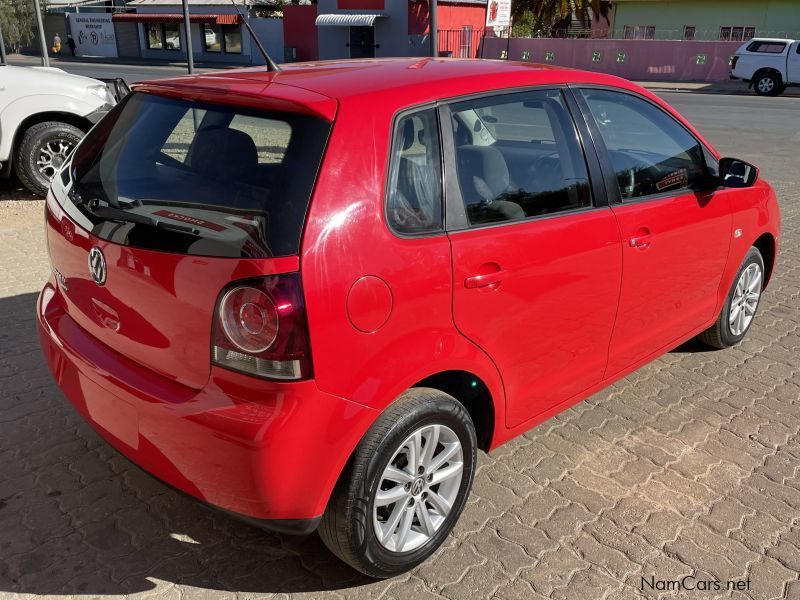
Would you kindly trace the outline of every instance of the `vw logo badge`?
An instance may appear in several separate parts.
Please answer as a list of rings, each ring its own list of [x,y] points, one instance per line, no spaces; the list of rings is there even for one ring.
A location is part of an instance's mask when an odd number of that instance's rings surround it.
[[[106,280],[106,262],[103,254],[99,247],[94,246],[90,251],[88,258],[88,262],[89,272],[95,282],[99,285],[103,285]]]

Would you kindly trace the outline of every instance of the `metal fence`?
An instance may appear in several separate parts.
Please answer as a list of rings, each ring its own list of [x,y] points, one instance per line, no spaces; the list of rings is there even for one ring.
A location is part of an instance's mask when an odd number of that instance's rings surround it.
[[[577,38],[662,40],[703,41],[746,41],[754,37],[800,39],[800,33],[797,29],[775,30],[766,30],[751,26],[730,26],[726,25],[713,28],[700,28],[688,25],[678,29],[662,27],[644,24],[645,25],[618,25],[615,30],[600,27],[557,29],[535,33],[525,37],[542,38]]]
[[[713,29],[699,29],[688,26],[680,30],[659,28],[655,26],[622,26],[617,32],[601,28],[574,28],[554,30],[538,33],[527,37],[509,36],[509,30],[475,29],[469,27],[447,30],[438,30],[439,55],[464,58],[489,58],[485,51],[485,39],[504,38],[509,46],[512,39],[605,39],[628,40],[690,41],[724,41],[743,42],[755,37],[800,39],[800,31],[786,30],[760,30],[754,27],[721,27]],[[499,42],[493,42],[495,48]]]
[[[444,30],[438,30],[438,44],[440,56],[445,56],[461,58],[483,58],[483,51],[484,39],[507,37],[509,32],[507,28],[500,30],[466,27],[460,29]]]

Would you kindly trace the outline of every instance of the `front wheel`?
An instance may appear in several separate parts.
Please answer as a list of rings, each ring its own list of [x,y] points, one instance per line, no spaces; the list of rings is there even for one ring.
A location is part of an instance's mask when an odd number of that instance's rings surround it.
[[[722,349],[735,345],[741,341],[749,329],[757,311],[765,279],[765,272],[763,259],[759,250],[751,246],[737,274],[720,315],[714,325],[700,335],[699,339],[712,347]]]
[[[447,537],[461,513],[472,485],[475,470],[477,441],[473,422],[463,405],[445,393],[430,388],[414,388],[407,392],[384,412],[365,435],[335,489],[318,530],[323,541],[334,554],[356,569],[372,577],[382,578],[394,576],[415,567],[431,556]]]
[[[80,129],[66,123],[52,121],[35,124],[25,131],[15,153],[14,164],[17,175],[22,183],[32,192],[42,196],[46,195],[50,182],[60,167],[67,159],[84,134]]]

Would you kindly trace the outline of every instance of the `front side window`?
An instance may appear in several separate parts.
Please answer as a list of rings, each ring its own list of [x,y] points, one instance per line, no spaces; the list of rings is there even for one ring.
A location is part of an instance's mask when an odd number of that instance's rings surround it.
[[[387,197],[387,217],[392,228],[400,234],[415,234],[434,233],[443,230],[441,153],[437,117],[434,109],[427,109],[400,118],[396,126],[392,149]]]
[[[585,160],[575,127],[559,90],[544,90],[494,96],[451,104],[457,176],[469,223],[473,225],[519,220],[591,206],[591,196]]]
[[[585,89],[581,92],[597,125],[614,169],[623,201],[683,190],[700,190],[708,181],[703,147],[691,134],[664,111],[643,99],[621,92],[597,89]]]

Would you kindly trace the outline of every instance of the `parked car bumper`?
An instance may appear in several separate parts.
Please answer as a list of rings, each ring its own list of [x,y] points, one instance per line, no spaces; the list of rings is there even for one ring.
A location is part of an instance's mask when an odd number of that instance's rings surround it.
[[[214,367],[207,383],[201,390],[185,387],[116,353],[80,328],[62,308],[59,289],[52,280],[44,288],[37,303],[37,325],[43,352],[55,380],[77,411],[114,447],[150,474],[194,497],[268,529],[306,534],[316,527],[332,489],[353,448],[376,417],[376,410],[320,391],[314,381],[279,383],[266,381]]]

